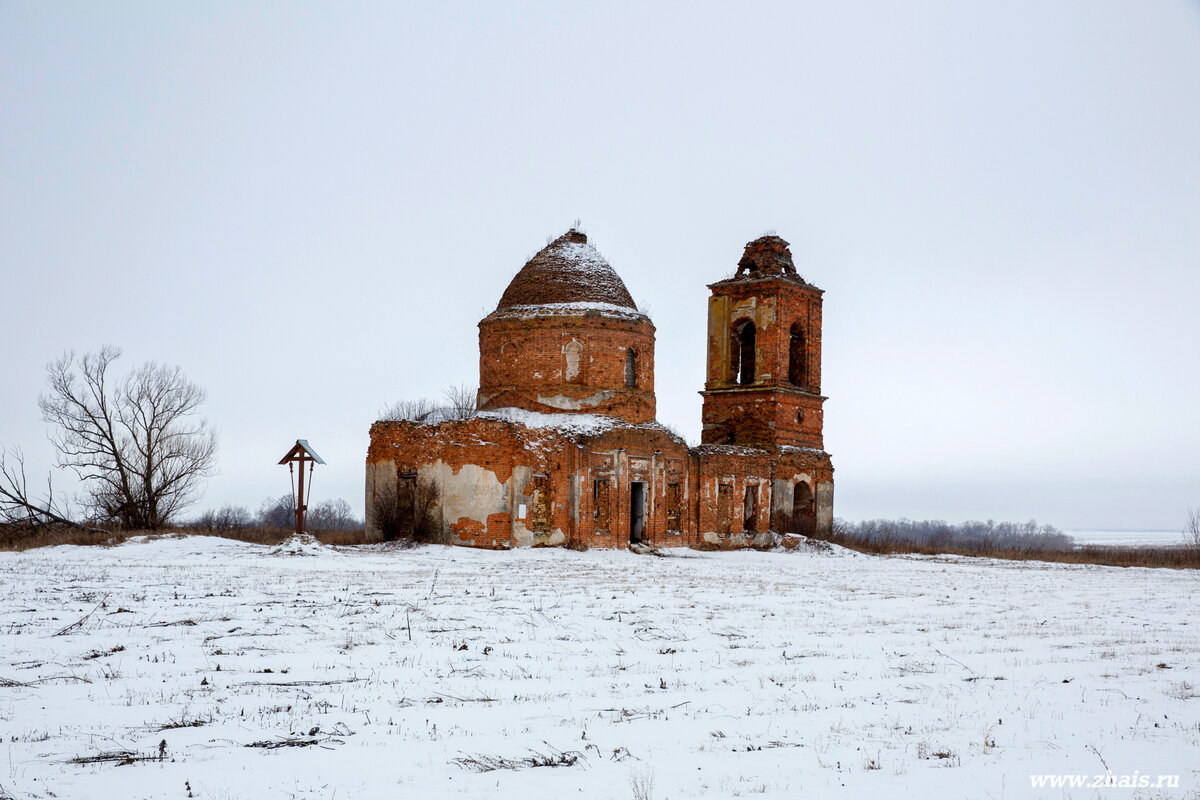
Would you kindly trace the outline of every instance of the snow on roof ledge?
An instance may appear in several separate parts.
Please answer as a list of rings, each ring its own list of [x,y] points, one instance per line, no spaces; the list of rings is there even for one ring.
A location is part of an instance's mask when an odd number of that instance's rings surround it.
[[[550,316],[581,316],[593,313],[603,316],[627,319],[649,319],[646,315],[637,310],[607,302],[586,301],[538,304],[527,304],[506,306],[497,310],[491,314],[491,318],[528,318]]]
[[[571,414],[565,413],[551,414],[536,412],[518,408],[504,408],[491,411],[482,411],[477,414],[479,418],[490,419],[519,424],[532,429],[554,429],[564,433],[580,435],[593,435],[605,432],[619,425],[621,421],[611,417],[595,414]]]
[[[521,425],[529,429],[550,431],[567,436],[595,436],[617,428],[661,431],[686,447],[686,440],[671,428],[656,420],[639,423],[635,423],[616,417],[598,414],[578,413],[545,413],[512,407],[475,412],[474,417],[462,418],[440,414],[433,414],[421,420],[381,420],[380,423],[394,423],[436,427],[443,424],[463,424],[475,419]]]

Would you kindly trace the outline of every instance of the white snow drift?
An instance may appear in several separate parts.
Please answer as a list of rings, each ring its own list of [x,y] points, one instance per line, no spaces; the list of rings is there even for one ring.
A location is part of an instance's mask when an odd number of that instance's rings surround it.
[[[674,553],[664,559],[619,552],[373,548],[333,550],[311,544],[273,548],[197,537],[140,541],[109,549],[65,547],[0,556],[0,798],[375,798],[459,796],[536,798],[919,797],[1196,797],[1200,753],[1200,623],[1195,572],[931,558],[875,558],[838,551],[797,553]],[[1093,774],[1180,776],[1177,789],[1034,789],[1030,775]]]

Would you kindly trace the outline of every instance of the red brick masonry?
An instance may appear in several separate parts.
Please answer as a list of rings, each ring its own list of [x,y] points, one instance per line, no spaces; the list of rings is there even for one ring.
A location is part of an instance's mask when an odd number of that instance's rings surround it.
[[[383,536],[373,510],[399,502],[433,531],[433,538],[447,543],[488,548],[527,546],[626,547],[637,541],[654,546],[731,547],[772,546],[782,533],[827,531],[832,522],[833,467],[822,443],[822,397],[820,393],[821,291],[796,276],[786,241],[767,236],[748,244],[736,277],[710,285],[708,371],[704,392],[703,445],[693,448],[654,419],[654,324],[635,308],[618,276],[578,231],[569,231],[534,257],[513,280],[498,309],[480,322],[480,414],[472,419],[437,422],[381,421],[371,427],[366,476],[368,532]]]

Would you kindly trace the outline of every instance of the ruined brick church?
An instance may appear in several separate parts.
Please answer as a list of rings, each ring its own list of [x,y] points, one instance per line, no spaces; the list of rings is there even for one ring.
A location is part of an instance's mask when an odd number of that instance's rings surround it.
[[[655,325],[636,306],[621,278],[579,231],[572,229],[542,249],[513,278],[493,312],[480,321],[478,412],[466,419],[380,420],[371,427],[366,469],[367,534],[383,538],[380,520],[427,526],[434,541],[491,549],[532,546],[627,547],[632,544],[725,548],[773,546],[782,532],[823,533],[832,525],[833,468],[822,437],[821,352],[822,292],[797,274],[787,241],[766,235],[747,244],[734,276],[710,285],[702,444],[694,448],[656,420],[654,381]]]

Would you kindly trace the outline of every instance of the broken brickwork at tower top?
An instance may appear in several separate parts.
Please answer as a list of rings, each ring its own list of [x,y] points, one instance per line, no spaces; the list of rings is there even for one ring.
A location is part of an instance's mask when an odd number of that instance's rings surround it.
[[[736,277],[776,275],[784,274],[797,275],[788,242],[776,235],[766,235],[747,243],[743,255],[738,264]]]

